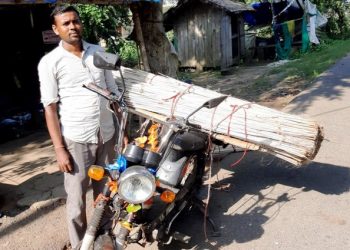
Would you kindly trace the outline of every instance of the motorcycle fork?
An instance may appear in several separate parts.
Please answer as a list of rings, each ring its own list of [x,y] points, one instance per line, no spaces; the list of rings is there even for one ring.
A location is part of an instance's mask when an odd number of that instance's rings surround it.
[[[125,132],[127,120],[128,115],[128,111],[126,110],[124,110],[122,114],[121,119],[119,123],[119,131],[117,144],[115,150],[117,151],[117,155],[120,156],[122,154],[123,148],[123,143]]]
[[[124,246],[128,236],[129,236],[130,232],[132,229],[132,224],[134,217],[134,213],[129,213],[127,216],[126,220],[119,222],[119,226],[118,224],[117,227],[113,232],[115,236],[116,249],[119,250],[124,249]]]

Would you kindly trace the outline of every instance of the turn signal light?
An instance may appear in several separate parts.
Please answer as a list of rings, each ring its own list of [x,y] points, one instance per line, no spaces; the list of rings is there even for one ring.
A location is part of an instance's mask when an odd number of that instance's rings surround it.
[[[110,193],[115,193],[113,194],[117,193],[118,189],[118,186],[116,181],[110,181],[108,182],[109,190],[112,192]]]
[[[126,211],[129,213],[135,213],[141,209],[142,208],[141,205],[137,204],[130,204],[126,207]]]
[[[164,190],[166,191],[163,191],[160,197],[161,200],[166,203],[172,203],[170,202],[174,201],[176,195],[175,194],[175,193],[169,190]]]
[[[88,171],[88,176],[92,179],[97,180],[95,181],[99,181],[103,178],[104,174],[104,168],[100,166],[94,165],[90,166],[90,167]]]

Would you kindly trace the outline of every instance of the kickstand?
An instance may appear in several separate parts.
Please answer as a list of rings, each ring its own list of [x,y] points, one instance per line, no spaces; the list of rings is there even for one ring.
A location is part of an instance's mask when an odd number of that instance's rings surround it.
[[[195,197],[193,197],[192,200],[192,204],[196,206],[195,207],[199,209],[200,212],[204,215],[205,215],[205,210],[206,204],[202,201]],[[212,228],[213,232],[211,236],[215,237],[219,237],[221,235],[216,225],[212,219],[211,219],[208,214],[206,217],[207,220],[210,224]]]

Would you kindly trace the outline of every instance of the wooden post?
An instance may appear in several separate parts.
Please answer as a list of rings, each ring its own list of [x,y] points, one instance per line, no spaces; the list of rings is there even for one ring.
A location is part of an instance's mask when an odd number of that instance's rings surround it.
[[[132,5],[131,8],[133,15],[134,26],[135,30],[136,38],[139,43],[141,56],[143,64],[143,70],[150,72],[150,66],[148,60],[147,53],[143,37],[139,15],[137,6],[136,5]]]

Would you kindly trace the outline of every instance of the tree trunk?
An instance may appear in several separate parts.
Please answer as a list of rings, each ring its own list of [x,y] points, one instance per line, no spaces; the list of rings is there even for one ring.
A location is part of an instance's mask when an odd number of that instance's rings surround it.
[[[134,26],[137,17],[139,18],[141,27],[141,32],[138,32],[135,37],[136,41],[140,48],[141,54],[143,45],[145,49],[148,63],[152,73],[161,73],[175,78],[178,66],[178,59],[176,54],[172,53],[172,46],[169,40],[167,39],[163,25],[162,1],[159,3],[140,1],[138,2],[132,3],[130,7],[133,14]],[[143,63],[145,63],[144,59],[145,59],[144,55],[140,55],[143,59]],[[136,28],[133,32],[137,32]],[[142,36],[140,40],[140,35]],[[144,40],[144,45],[142,43]]]

